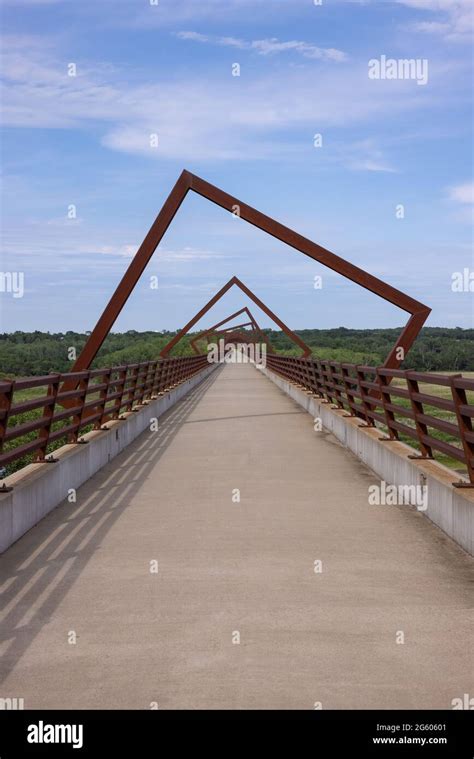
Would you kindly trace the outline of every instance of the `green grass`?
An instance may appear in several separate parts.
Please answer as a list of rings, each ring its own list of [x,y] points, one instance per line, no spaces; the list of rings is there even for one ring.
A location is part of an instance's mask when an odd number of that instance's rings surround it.
[[[422,393],[446,400],[452,400],[452,395],[449,387],[426,383],[419,383],[419,388]],[[466,474],[466,467],[459,461],[433,449],[434,459],[461,474]],[[428,404],[424,404],[424,413],[441,420],[457,424],[457,419],[455,414]],[[462,450],[460,439],[435,428],[428,428],[428,433],[433,437],[439,440],[453,445]],[[399,439],[420,452],[421,448],[417,441],[409,436],[401,434]],[[410,402],[406,399],[392,397],[392,402],[404,408],[410,408]],[[396,387],[406,388],[406,383],[401,379],[395,379],[392,384]],[[399,418],[403,423],[413,428],[415,427],[414,422],[406,418]],[[467,392],[468,404],[474,404],[474,392]],[[463,377],[474,378],[474,372],[462,372]],[[388,430],[386,426],[377,424],[379,428],[387,434]],[[451,374],[451,372],[437,372],[441,374]]]
[[[9,418],[8,427],[9,430],[25,423],[40,419],[43,415],[44,407],[39,408],[14,415]],[[46,387],[41,387],[15,391],[13,401],[16,405],[37,398],[44,398],[46,394]],[[35,458],[36,452],[22,456],[23,457],[10,463],[5,466],[5,472],[3,476],[7,476],[19,470],[28,464],[34,462]],[[6,453],[15,448],[32,441],[38,437],[38,431],[34,431],[8,441],[4,444],[3,453]],[[47,450],[47,456],[55,450],[65,445],[68,441],[66,435],[48,445]],[[64,419],[51,425],[51,431],[55,432],[67,426],[71,423],[71,417]],[[94,426],[88,425],[81,430],[80,436],[91,430]],[[89,394],[88,401],[98,397],[98,394]]]

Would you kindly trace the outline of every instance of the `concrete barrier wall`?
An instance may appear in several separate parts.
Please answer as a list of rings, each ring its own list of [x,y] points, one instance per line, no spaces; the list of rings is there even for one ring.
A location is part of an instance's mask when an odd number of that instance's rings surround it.
[[[57,463],[39,463],[29,465],[5,479],[6,485],[14,487],[10,493],[0,494],[0,554],[66,498],[70,489],[79,487],[119,453],[149,427],[150,419],[160,417],[208,376],[219,365],[213,364],[172,390],[134,411],[123,414],[126,419],[107,422],[108,431],[97,430],[87,433],[83,437],[87,444],[76,444],[66,445],[54,451]]]
[[[427,508],[422,513],[426,516],[470,554],[474,555],[474,489],[456,489],[451,483],[463,479],[451,470],[435,461],[424,461],[408,459],[408,455],[415,453],[414,449],[403,443],[397,441],[383,442],[378,439],[383,435],[379,429],[369,428],[361,428],[362,420],[343,416],[348,412],[334,408],[328,403],[306,391],[266,368],[259,368],[267,377],[315,418],[319,418],[324,428],[333,433],[335,437],[369,467],[374,473],[388,484],[398,486],[427,485]]]

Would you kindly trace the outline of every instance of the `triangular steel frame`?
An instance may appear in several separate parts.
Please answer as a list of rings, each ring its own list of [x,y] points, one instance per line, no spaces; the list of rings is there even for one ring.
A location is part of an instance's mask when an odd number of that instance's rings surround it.
[[[302,357],[306,358],[311,355],[311,348],[295,333],[239,279],[234,275],[195,315],[166,345],[160,353],[160,357],[166,357],[172,349],[211,308],[235,285],[251,300],[274,322],[278,325],[283,332],[295,343],[302,349]],[[243,309],[214,326],[219,326],[245,310]]]
[[[274,352],[272,347],[267,337],[263,332],[252,315],[249,309],[245,307],[236,313],[228,317],[212,327],[193,338],[190,342],[193,352],[199,355],[199,350],[196,344],[201,340],[207,337],[207,344],[209,344],[209,338],[212,334],[221,336],[226,333],[250,326],[253,329],[243,334],[248,334],[252,336],[257,335],[260,340],[264,341],[271,353]],[[240,314],[245,312],[249,317],[250,321],[235,325],[232,325],[222,330],[218,330],[218,327]]]
[[[379,296],[411,315],[384,363],[384,367],[397,368],[403,360],[431,311],[429,307],[312,241],[188,171],[184,170],[179,177],[105,309],[91,333],[72,370],[76,371],[88,369],[117,318],[189,191],[192,191],[205,198],[308,256]]]
[[[227,322],[235,318],[241,314],[246,314],[250,320],[248,323],[234,326],[249,326],[253,324],[254,328],[265,342],[270,352],[274,352],[270,342],[265,334],[261,329],[255,318],[247,306],[243,308],[217,323],[204,332],[199,334],[190,341],[190,345],[195,353],[200,354],[197,345],[198,341],[207,336],[211,332],[215,330]]]

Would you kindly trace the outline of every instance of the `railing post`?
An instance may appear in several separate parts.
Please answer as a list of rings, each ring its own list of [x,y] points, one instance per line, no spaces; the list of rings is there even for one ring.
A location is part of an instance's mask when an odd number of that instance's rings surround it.
[[[166,388],[168,391],[172,389],[174,383],[175,361],[173,357],[169,359],[168,364],[168,368],[167,366],[168,371],[166,383]]]
[[[432,448],[423,441],[423,435],[428,435],[428,427],[419,419],[419,415],[424,413],[423,404],[419,401],[415,400],[413,396],[415,393],[419,393],[419,387],[418,382],[411,377],[409,371],[405,371],[405,378],[415,422],[415,426],[421,451],[421,456],[414,455],[408,457],[415,459],[419,458],[426,459],[433,459]]]
[[[69,442],[72,443],[77,444],[81,426],[83,419],[84,407],[86,400],[90,376],[90,371],[87,372],[87,377],[81,379],[78,384],[78,390],[82,392],[78,397],[80,409],[78,410],[77,414],[73,415],[72,420],[73,423],[78,425],[77,429],[72,432],[69,437]]]
[[[313,367],[313,372],[318,395],[320,396],[323,401],[325,401],[324,392],[324,385],[323,378],[321,372],[321,367],[319,359],[312,359]]]
[[[102,381],[105,382],[105,388],[102,389],[99,394],[99,402],[98,407],[101,413],[101,417],[97,420],[94,426],[94,429],[108,429],[103,425],[105,425],[106,417],[107,416],[105,406],[106,408],[107,399],[111,376],[111,369],[107,369],[101,377]]]
[[[391,404],[391,396],[388,390],[390,383],[388,379],[385,375],[381,375],[378,366],[376,372],[377,381],[380,387],[381,399],[384,414],[388,431],[388,438],[379,438],[382,440],[398,440],[399,436],[398,431],[391,425],[396,419],[392,410],[387,408],[387,404]]]
[[[308,372],[307,359],[303,358],[297,358],[298,365],[299,367],[302,386],[305,390],[309,390],[309,381]]]
[[[148,374],[149,362],[144,362],[139,364],[138,371],[136,387],[135,398],[136,405],[143,405],[143,400],[146,390],[146,382]]]
[[[348,416],[353,417],[355,416],[354,405],[355,407],[355,399],[353,393],[353,389],[352,385],[350,381],[351,379],[347,365],[341,363],[340,366],[342,374],[349,410]]]
[[[456,487],[470,487],[474,486],[474,451],[473,426],[471,416],[464,411],[468,408],[468,401],[465,389],[461,387],[456,386],[456,379],[462,379],[461,375],[458,377],[454,376],[450,377],[450,383],[452,396],[457,419],[460,436],[464,451],[467,470],[470,482],[470,485],[460,482],[452,483]]]
[[[150,361],[149,363],[148,370],[145,382],[145,391],[143,400],[147,401],[151,399],[153,383],[154,378],[157,364],[157,361]]]
[[[139,370],[139,364],[132,369],[132,374],[130,378],[131,383],[127,391],[127,401],[125,411],[129,412],[133,411],[133,406],[135,395],[135,391],[137,383]]]
[[[120,419],[120,415],[122,412],[122,406],[124,402],[124,398],[126,391],[126,386],[127,376],[128,370],[126,366],[119,371],[119,380],[121,389],[121,393],[118,399],[114,408],[113,414],[113,418]]]
[[[0,453],[3,453],[4,438],[7,430],[10,411],[13,399],[14,387],[14,382],[9,381],[9,382],[1,382],[2,389],[0,392]],[[7,487],[4,482],[0,488],[0,492],[4,493],[11,492],[12,487]],[[0,476],[1,480],[4,476]]]
[[[52,463],[57,460],[52,457],[46,460],[46,453],[52,424],[55,411],[56,399],[59,390],[61,374],[54,374],[55,379],[48,387],[48,391],[47,395],[52,397],[53,402],[45,406],[44,405],[43,418],[47,419],[47,424],[39,430],[39,434],[38,437],[41,443],[36,455],[36,461]]]
[[[320,394],[319,390],[318,385],[315,362],[313,358],[308,358],[308,372],[309,376],[310,388],[312,393],[319,396]]]
[[[327,362],[319,360],[317,362],[321,380],[323,388],[323,392],[327,403],[333,403],[333,400],[331,390],[329,386],[329,379],[327,375],[327,370],[326,366]]]
[[[160,358],[157,363],[154,375],[152,387],[151,392],[151,397],[155,397],[159,396],[161,379],[163,371],[164,364],[164,360]]]
[[[171,358],[163,358],[163,367],[161,375],[160,388],[160,392],[165,392],[168,384],[168,379],[170,368],[170,364]]]
[[[337,369],[339,367],[340,371],[340,363],[334,362],[328,362],[330,379],[333,386],[333,390],[335,398],[336,406],[335,408],[344,410],[344,406],[342,398],[342,393],[339,385],[339,381],[334,375],[333,369]]]
[[[366,391],[362,383],[366,382],[365,374],[360,365],[356,365],[356,369],[358,384],[358,389],[360,394],[360,398],[362,406],[362,413],[366,423],[367,427],[375,427],[375,422],[370,416],[368,412],[370,412],[371,408],[365,398],[366,396]]]
[[[311,364],[309,358],[305,358],[300,360],[303,361],[304,370],[305,386],[307,391],[313,392],[313,387],[311,371]]]
[[[332,372],[329,360],[322,362],[324,369],[327,386],[327,394],[330,404],[334,405],[336,399],[335,396],[335,392],[333,387],[334,381],[332,376]]]
[[[295,374],[295,379],[296,383],[299,387],[303,388],[305,387],[303,373],[303,368],[301,365],[301,360],[297,357],[293,357],[292,361],[293,361],[294,370]]]
[[[0,452],[3,452],[4,437],[6,433],[7,429],[9,416],[13,398],[14,386],[14,382],[6,382],[1,382],[0,399]]]

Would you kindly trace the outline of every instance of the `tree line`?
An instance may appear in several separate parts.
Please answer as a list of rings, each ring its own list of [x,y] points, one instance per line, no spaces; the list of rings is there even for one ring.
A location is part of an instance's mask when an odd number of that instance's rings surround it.
[[[0,372],[2,377],[36,375],[69,371],[86,341],[89,334],[70,331],[64,333],[34,332],[18,332],[0,334]],[[326,330],[315,329],[295,330],[297,334],[311,347],[313,355],[320,358],[355,363],[378,365],[382,363],[395,342],[402,328],[357,330],[340,327]],[[402,367],[422,371],[474,371],[474,329],[426,327],[421,332],[405,360]],[[162,348],[177,332],[131,331],[109,334],[95,360],[93,366],[98,368],[157,359]],[[275,351],[284,354],[297,356],[300,352],[283,332],[266,329],[266,333]],[[185,336],[173,350],[171,355],[191,355],[192,351],[189,342],[196,332]]]

